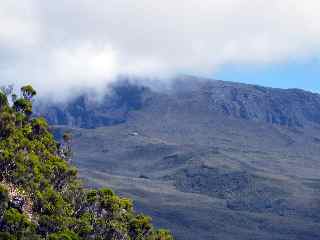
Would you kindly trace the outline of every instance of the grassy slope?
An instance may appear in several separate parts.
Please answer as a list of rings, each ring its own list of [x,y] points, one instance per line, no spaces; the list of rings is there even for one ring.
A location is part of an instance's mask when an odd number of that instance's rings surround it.
[[[214,237],[228,239],[246,239],[250,237],[256,239],[318,239],[320,235],[319,229],[320,213],[319,209],[320,171],[320,163],[317,158],[320,152],[319,143],[313,139],[320,133],[314,129],[304,129],[303,133],[286,128],[256,123],[249,124],[245,121],[217,119],[213,122],[203,117],[192,121],[182,120],[177,115],[159,118],[155,117],[146,122],[144,118],[150,116],[142,113],[132,114],[130,123],[109,127],[99,128],[92,130],[74,129],[75,135],[74,146],[76,163],[79,167],[82,175],[92,186],[110,186],[120,194],[132,197],[136,202],[138,211],[144,211],[153,216],[156,223],[162,227],[170,227],[179,239],[204,239]],[[175,124],[181,120],[182,124]]]

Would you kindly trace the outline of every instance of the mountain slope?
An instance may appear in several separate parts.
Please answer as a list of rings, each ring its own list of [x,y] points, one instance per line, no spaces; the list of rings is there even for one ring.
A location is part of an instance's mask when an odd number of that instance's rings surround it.
[[[106,95],[102,101],[98,103],[84,95],[63,106],[42,105],[39,109],[56,127],[56,137],[64,129],[71,129],[74,135],[75,163],[79,166],[81,174],[91,186],[112,186],[120,195],[132,197],[136,202],[139,210],[145,211],[154,217],[155,222],[158,226],[171,228],[178,239],[319,239],[320,235],[320,139],[320,95],[298,90],[282,90],[228,82],[203,80],[190,77],[178,78],[168,91],[155,91],[147,87],[126,83],[115,85],[112,92]]]
[[[36,92],[31,86],[23,86],[19,98],[12,94],[12,104],[10,104],[6,95],[0,91],[0,223],[0,239],[7,240],[22,240],[26,239],[41,240],[99,240],[103,239],[126,240],[172,240],[171,235],[166,231],[153,229],[150,218],[144,215],[134,213],[131,200],[119,197],[109,189],[90,190],[83,187],[77,176],[77,169],[69,163],[71,154],[70,149],[70,134],[64,134],[62,143],[55,142],[53,135],[49,132],[47,122],[42,118],[33,118],[32,113],[32,99]]]

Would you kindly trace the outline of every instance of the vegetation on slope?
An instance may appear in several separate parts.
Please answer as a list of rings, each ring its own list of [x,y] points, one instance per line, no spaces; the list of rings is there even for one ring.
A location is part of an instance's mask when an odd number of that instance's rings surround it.
[[[42,118],[32,118],[32,100],[37,92],[30,86],[23,86],[21,90],[21,98],[12,93],[12,89],[3,89],[0,93],[0,239],[16,240],[21,239],[75,240],[121,239],[126,240],[173,240],[172,236],[167,231],[154,229],[148,216],[134,214],[133,205],[129,199],[121,198],[113,193],[110,189],[90,190],[84,188],[77,176],[77,169],[68,163],[71,155],[69,142],[70,138],[66,134],[62,144],[56,142],[49,130],[47,122]]]

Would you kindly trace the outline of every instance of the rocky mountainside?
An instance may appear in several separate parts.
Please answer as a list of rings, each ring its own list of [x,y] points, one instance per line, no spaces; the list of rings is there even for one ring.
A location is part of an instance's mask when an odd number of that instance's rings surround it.
[[[283,90],[243,84],[220,81],[200,81],[184,79],[177,79],[170,90],[165,93],[153,92],[147,87],[138,85],[134,85],[127,82],[119,83],[114,86],[111,93],[105,95],[102,101],[96,101],[89,96],[84,94],[75,98],[66,104],[42,106],[40,112],[46,116],[50,123],[58,125],[67,125],[84,128],[93,128],[118,124],[126,122],[128,117],[128,113],[133,111],[140,110],[150,105],[159,104],[168,101],[173,104],[178,102],[191,103],[193,107],[200,108],[208,114],[220,114],[237,118],[259,122],[263,122],[291,127],[302,127],[311,123],[320,124],[320,95],[297,89]]]
[[[57,139],[66,128],[74,132],[74,161],[80,169],[81,176],[92,186],[108,186],[114,188],[119,195],[132,197],[136,201],[138,211],[144,211],[151,215],[158,226],[172,229],[177,239],[311,239],[320,239],[320,95],[296,89],[286,90],[269,88],[251,85],[186,77],[180,77],[166,91],[160,91],[141,85],[124,82],[115,84],[110,92],[100,101],[92,100],[89,95],[82,95],[65,104],[59,105],[44,103],[38,105],[38,112],[46,117],[54,126]]]

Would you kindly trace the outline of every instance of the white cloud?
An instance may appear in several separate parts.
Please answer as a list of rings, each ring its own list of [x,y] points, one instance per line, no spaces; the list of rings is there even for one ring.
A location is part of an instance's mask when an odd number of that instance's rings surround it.
[[[101,88],[105,82],[112,81],[117,74],[169,74],[193,72],[205,76],[224,64],[264,64],[285,62],[291,60],[301,60],[316,57],[320,51],[320,30],[318,26],[320,21],[320,2],[315,0],[304,1],[298,0],[202,0],[164,0],[160,1],[140,0],[70,0],[66,1],[32,0],[0,0],[0,84],[10,81],[20,84],[30,81],[45,94],[55,93],[54,89],[70,90],[84,86]]]

